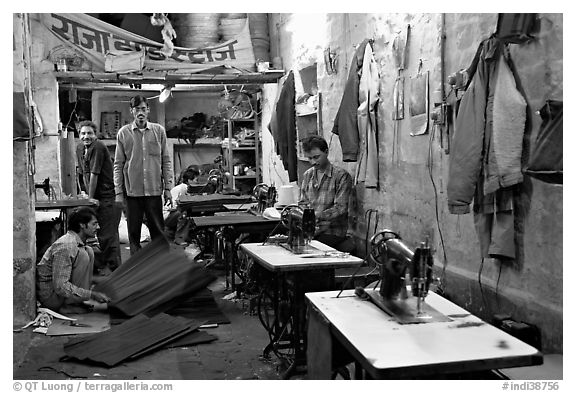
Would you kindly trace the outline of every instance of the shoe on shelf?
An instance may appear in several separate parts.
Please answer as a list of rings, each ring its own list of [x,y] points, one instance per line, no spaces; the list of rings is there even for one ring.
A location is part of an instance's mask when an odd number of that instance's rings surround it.
[[[185,247],[189,245],[189,243],[185,241],[177,240],[176,240],[173,242],[177,245]]]

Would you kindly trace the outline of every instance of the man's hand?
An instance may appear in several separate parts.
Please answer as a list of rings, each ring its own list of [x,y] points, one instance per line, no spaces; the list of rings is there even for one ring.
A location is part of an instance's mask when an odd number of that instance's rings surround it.
[[[101,303],[107,303],[111,301],[111,300],[108,296],[103,293],[94,291],[92,291],[91,298]]]
[[[97,199],[93,198],[89,198],[88,201],[95,205],[97,207],[98,207],[100,203],[99,202]]]
[[[123,194],[117,194],[115,197],[115,202],[117,202],[119,204],[124,204],[124,198]]]
[[[164,190],[164,206],[169,205],[171,209],[173,206],[173,202],[171,192],[168,190]]]

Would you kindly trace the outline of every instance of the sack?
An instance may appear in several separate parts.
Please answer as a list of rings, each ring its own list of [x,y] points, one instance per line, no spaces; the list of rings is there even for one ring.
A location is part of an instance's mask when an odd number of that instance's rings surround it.
[[[555,184],[563,184],[563,101],[547,100],[545,105],[539,111],[542,121],[540,130],[529,158],[527,166],[523,170],[524,173],[545,182]]]
[[[498,16],[497,27],[495,35],[504,43],[509,43],[522,44],[535,38],[531,34],[536,30],[537,24],[537,14],[533,13],[499,13]]]

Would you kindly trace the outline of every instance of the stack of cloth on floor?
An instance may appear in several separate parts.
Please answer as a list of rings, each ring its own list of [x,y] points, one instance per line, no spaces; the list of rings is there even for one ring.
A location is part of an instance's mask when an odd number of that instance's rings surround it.
[[[123,361],[138,357],[160,348],[191,345],[215,340],[217,337],[197,329],[203,325],[218,323],[229,323],[228,318],[220,311],[210,291],[205,287],[216,278],[203,267],[189,260],[182,251],[172,249],[164,242],[156,240],[131,257],[102,282],[95,286],[94,290],[105,293],[113,299],[109,304],[109,309],[112,319],[112,326],[109,330],[88,336],[71,339],[64,347],[65,354],[70,358],[95,362],[113,366]]]

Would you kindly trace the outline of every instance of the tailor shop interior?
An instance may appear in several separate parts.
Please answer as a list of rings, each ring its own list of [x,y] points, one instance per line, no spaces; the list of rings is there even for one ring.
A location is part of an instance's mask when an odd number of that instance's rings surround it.
[[[337,374],[355,378],[424,378],[440,374],[490,371],[503,377],[517,368],[540,367],[563,353],[562,178],[563,14],[50,14],[14,14],[14,203],[13,306],[15,327],[40,335],[77,324],[64,350],[70,361],[98,363],[113,367],[164,349],[170,342],[220,324],[192,300],[209,298],[216,313],[222,301],[248,305],[247,318],[260,318],[261,330],[253,332],[270,338],[261,355],[282,360],[284,377],[331,378]],[[114,355],[96,353],[90,343],[108,344],[133,327],[147,337],[158,322],[171,327]],[[105,326],[94,332],[82,319],[99,312]]]

